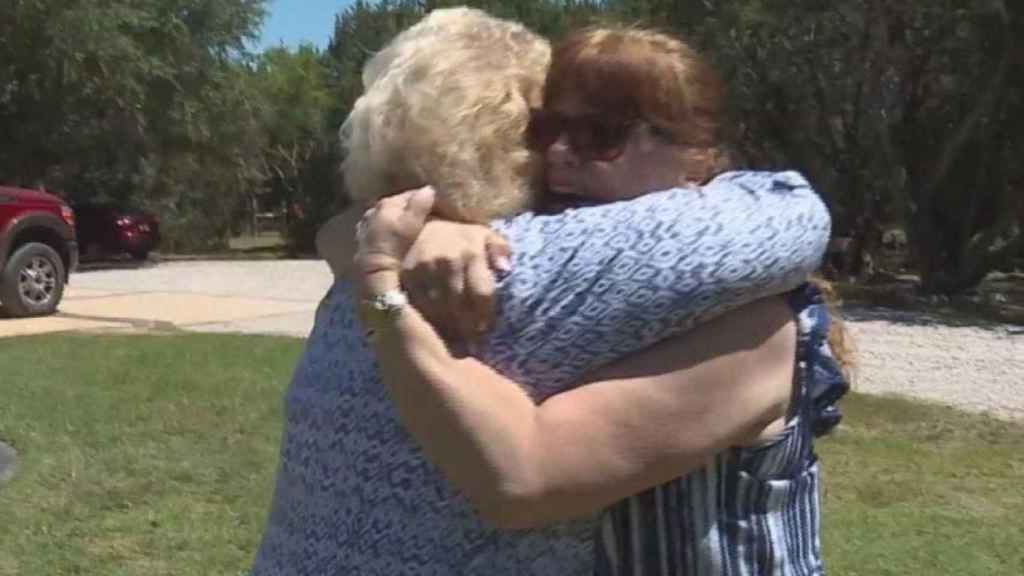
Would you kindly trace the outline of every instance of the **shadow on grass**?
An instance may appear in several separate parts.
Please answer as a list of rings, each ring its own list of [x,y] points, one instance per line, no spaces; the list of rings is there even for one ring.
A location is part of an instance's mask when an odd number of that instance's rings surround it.
[[[834,286],[844,303],[841,307],[843,317],[855,321],[886,321],[901,325],[920,326],[971,327],[1015,334],[1024,333],[1024,276],[1016,274],[995,274],[972,292],[953,296],[927,295],[920,293],[916,279],[908,278],[895,279],[882,283],[868,284],[836,282]]]
[[[0,440],[0,488],[12,479],[16,471],[17,455],[13,447]]]
[[[109,258],[86,260],[79,263],[76,273],[85,273],[97,271],[118,270],[131,270],[153,268],[159,264],[156,258],[144,260],[139,260],[125,257],[127,258]]]
[[[855,322],[872,321],[882,321],[904,326],[919,327],[934,327],[975,328],[1014,335],[1024,334],[1024,327],[977,316],[955,309],[928,309],[923,307],[915,309],[901,309],[860,304],[841,305],[840,312],[844,319]]]

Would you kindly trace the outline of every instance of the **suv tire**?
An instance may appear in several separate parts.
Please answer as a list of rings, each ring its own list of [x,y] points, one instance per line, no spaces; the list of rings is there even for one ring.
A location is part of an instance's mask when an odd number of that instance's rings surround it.
[[[0,274],[0,299],[6,312],[13,317],[25,317],[47,315],[55,311],[63,295],[66,275],[63,260],[50,246],[40,243],[27,243],[19,248],[13,253]]]

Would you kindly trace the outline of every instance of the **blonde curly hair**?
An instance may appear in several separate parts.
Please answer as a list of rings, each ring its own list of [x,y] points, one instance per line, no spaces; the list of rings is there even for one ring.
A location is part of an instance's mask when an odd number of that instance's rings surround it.
[[[356,102],[340,133],[346,156],[342,166],[346,187],[354,201],[365,205],[391,193],[430,184],[440,193],[434,210],[440,217],[478,223],[528,210],[539,192],[539,159],[525,148],[525,134],[531,108],[540,107],[545,76],[550,62],[550,45],[546,40],[517,23],[499,19],[473,8],[438,9],[396,37],[367,63],[363,73],[364,93]]]

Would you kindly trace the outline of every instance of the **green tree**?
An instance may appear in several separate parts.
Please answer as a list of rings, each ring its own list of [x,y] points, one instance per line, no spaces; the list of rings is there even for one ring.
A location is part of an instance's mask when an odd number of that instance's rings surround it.
[[[754,167],[795,168],[807,173],[832,207],[837,233],[853,237],[853,273],[868,278],[886,225],[898,225],[907,230],[914,262],[926,291],[951,293],[969,289],[1018,249],[1022,241],[1020,175],[1013,155],[1020,151],[1021,103],[1019,77],[1009,72],[1021,63],[1021,6],[1001,0],[925,2],[869,0],[745,0],[737,2],[691,1],[669,2],[612,1],[608,4],[621,14],[661,23],[701,45],[722,71],[731,90],[738,155]]]
[[[327,71],[317,50],[309,45],[302,45],[295,52],[283,47],[269,49],[261,55],[250,78],[253,91],[259,98],[250,109],[263,132],[262,147],[256,159],[263,181],[265,197],[271,203],[288,207],[290,241],[298,251],[307,251],[312,248],[316,228],[333,213],[335,192],[329,166],[338,161],[331,130],[326,120],[333,100],[327,84]]]
[[[179,228],[182,238],[204,244],[222,239],[226,226],[215,221],[236,196],[236,149],[247,147],[247,140],[235,141],[240,114],[223,104],[237,102],[236,67],[247,58],[245,43],[254,39],[263,16],[264,0],[112,0],[100,3],[77,0],[11,0],[0,5],[0,128],[6,136],[0,147],[0,180],[19,183],[44,182],[48,187],[76,199],[104,198],[152,205],[162,215],[171,245]]]
[[[246,50],[262,22],[265,0],[6,0],[0,12],[0,181],[32,185],[41,182],[76,199],[103,198],[146,204],[161,213],[171,249],[199,248],[223,242],[240,219],[246,200],[260,193],[297,207],[290,235],[296,249],[309,250],[316,227],[346,201],[335,193],[340,153],[336,133],[362,89],[361,72],[366,60],[431,9],[465,3],[520,22],[552,39],[586,23],[612,20],[651,25],[682,36],[702,47],[722,72],[729,87],[737,156],[751,168],[797,168],[809,176],[833,210],[836,232],[854,238],[853,274],[870,278],[884,228],[897,225],[907,231],[914,264],[927,291],[954,292],[968,289],[1014,254],[1024,252],[1024,166],[1020,162],[1024,129],[1024,76],[1016,73],[1024,61],[1024,4],[1002,0],[915,2],[908,0],[504,0],[359,0],[338,14],[327,50],[275,48],[255,57]]]

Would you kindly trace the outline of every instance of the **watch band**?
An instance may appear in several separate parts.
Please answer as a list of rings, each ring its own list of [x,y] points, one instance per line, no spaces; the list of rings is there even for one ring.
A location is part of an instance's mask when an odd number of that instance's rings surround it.
[[[366,337],[373,342],[381,330],[387,326],[409,303],[406,293],[399,289],[393,289],[361,301],[359,308],[359,317],[365,331]]]
[[[371,306],[376,309],[389,313],[393,313],[408,305],[409,301],[405,292],[400,289],[392,289],[368,299],[365,301]]]

